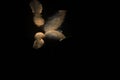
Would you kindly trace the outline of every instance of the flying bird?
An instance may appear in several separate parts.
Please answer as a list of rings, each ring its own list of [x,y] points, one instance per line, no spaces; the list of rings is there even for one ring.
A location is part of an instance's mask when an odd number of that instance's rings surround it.
[[[41,48],[44,44],[44,39],[45,37],[50,39],[62,41],[64,38],[65,40],[65,36],[59,28],[60,28],[62,23],[63,23],[66,13],[66,10],[59,10],[56,14],[49,18],[48,21],[46,21],[45,25],[43,27],[44,33],[42,32],[37,32],[35,35],[35,40],[33,44],[33,48],[37,49]]]
[[[42,4],[37,0],[33,0],[30,2],[30,6],[33,14],[34,14],[33,19],[33,21],[37,27],[42,27],[40,26],[44,25],[44,21],[45,23],[44,19],[43,19],[41,14],[43,9]]]

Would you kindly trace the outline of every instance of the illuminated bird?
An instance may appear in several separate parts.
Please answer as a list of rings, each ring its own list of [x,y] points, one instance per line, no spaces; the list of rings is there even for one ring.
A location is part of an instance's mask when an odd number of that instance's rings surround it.
[[[62,23],[63,23],[66,13],[66,10],[59,10],[56,14],[49,18],[48,21],[47,20],[44,26],[43,25],[44,33],[42,32],[37,32],[35,35],[35,40],[33,46],[33,48],[38,49],[42,47],[44,43],[44,40],[43,40],[45,37],[50,39],[62,41],[64,38],[65,40],[65,36],[59,28],[60,28]]]
[[[34,0],[30,2],[30,6],[33,14],[34,14],[33,21],[37,27],[42,27],[40,26],[44,25],[44,19],[43,19],[41,14],[43,9],[42,5],[38,0]]]

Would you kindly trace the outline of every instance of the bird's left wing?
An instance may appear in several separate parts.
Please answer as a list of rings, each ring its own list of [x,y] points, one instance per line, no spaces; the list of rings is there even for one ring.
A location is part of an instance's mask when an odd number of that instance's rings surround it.
[[[30,3],[30,5],[31,9],[34,14],[41,14],[43,9],[42,4],[37,0],[32,0]]]

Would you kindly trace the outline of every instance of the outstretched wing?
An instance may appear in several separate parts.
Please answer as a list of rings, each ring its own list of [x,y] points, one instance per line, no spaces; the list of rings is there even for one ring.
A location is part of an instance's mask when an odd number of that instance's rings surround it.
[[[36,14],[41,14],[43,9],[42,5],[38,0],[34,0],[30,2],[30,6],[33,13]]]
[[[41,14],[42,12],[42,8],[43,10],[42,5],[38,0],[33,0],[30,2],[30,6],[33,14],[34,14],[33,19],[34,22],[37,27],[42,27],[40,26],[44,25],[44,19],[43,19]]]
[[[60,41],[62,41],[65,37],[63,33],[61,33],[63,32],[57,29],[60,27],[64,20],[65,14],[66,16],[66,11],[64,10],[59,10],[56,14],[47,21],[44,27],[45,35],[45,37],[52,39],[55,39],[56,41],[56,39]]]
[[[66,10],[59,10],[56,14],[49,18],[45,25],[44,24],[44,29],[45,33],[52,30],[56,30],[60,27],[64,20],[64,18],[66,14]]]

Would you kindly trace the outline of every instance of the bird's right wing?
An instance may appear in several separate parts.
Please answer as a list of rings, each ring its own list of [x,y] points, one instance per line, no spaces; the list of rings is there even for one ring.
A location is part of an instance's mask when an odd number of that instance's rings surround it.
[[[44,26],[44,31],[47,32],[52,30],[56,30],[60,27],[64,20],[66,14],[66,10],[59,10],[56,14],[49,18],[48,21],[47,20]]]
[[[65,37],[63,33],[62,34],[62,30],[61,32],[58,28],[60,28],[62,23],[63,23],[65,15],[66,15],[66,10],[59,10],[56,14],[49,19],[44,26],[45,36],[45,37],[53,39],[56,39],[60,41],[64,39]]]

